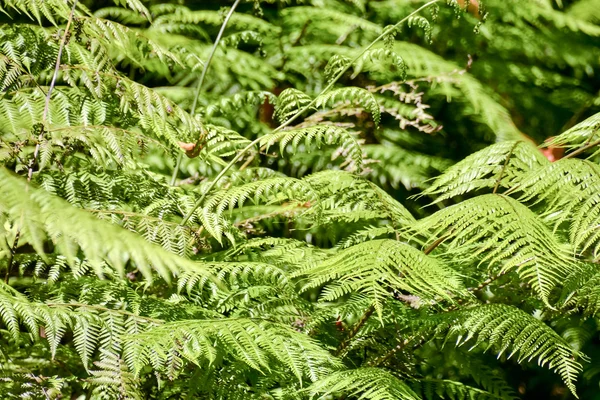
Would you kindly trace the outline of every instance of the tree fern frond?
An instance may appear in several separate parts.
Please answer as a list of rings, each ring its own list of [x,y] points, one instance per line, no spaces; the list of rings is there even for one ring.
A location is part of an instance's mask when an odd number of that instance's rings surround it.
[[[562,159],[543,168],[535,169],[521,179],[518,189],[523,192],[522,200],[532,200],[545,203],[545,213],[555,219],[557,224],[567,220],[570,224],[570,241],[582,254],[591,248],[595,258],[600,250],[600,232],[597,227],[600,220],[599,210],[597,206],[600,202],[600,196],[597,192],[600,188],[600,171],[597,164],[589,161],[576,159]]]
[[[315,107],[319,108],[328,106],[331,107],[337,104],[357,104],[361,106],[371,114],[376,126],[379,125],[381,118],[380,108],[375,98],[372,93],[365,89],[357,87],[345,87],[336,89],[323,93],[315,99]]]
[[[299,90],[294,88],[290,88],[283,90],[277,98],[274,115],[277,120],[282,123],[294,116],[301,109],[312,101],[311,97]]]
[[[148,243],[137,235],[97,219],[84,211],[73,208],[60,198],[50,195],[43,191],[32,188],[25,182],[14,176],[4,169],[0,169],[0,181],[6,189],[4,195],[0,201],[0,211],[7,215],[8,219],[21,230],[23,240],[30,243],[40,255],[44,255],[44,241],[51,240],[71,262],[74,258],[78,249],[84,252],[94,267],[98,275],[102,276],[101,262],[105,261],[119,275],[124,275],[125,263],[130,259],[148,280],[152,280],[152,270],[156,271],[164,278],[168,280],[170,276],[188,268],[202,270],[201,265],[179,257]],[[62,210],[60,217],[54,213],[57,209]]]
[[[353,168],[360,170],[362,167],[362,150],[357,139],[354,135],[343,128],[332,125],[317,125],[311,127],[286,130],[275,132],[262,136],[259,145],[267,149],[279,141],[280,152],[284,153],[288,147],[291,152],[297,152],[303,144],[305,149],[313,146],[332,145],[336,144],[340,146],[340,153],[353,161]]]
[[[163,325],[142,333],[130,336],[127,341],[135,351],[129,352],[126,344],[125,349],[125,358],[130,368],[137,373],[147,364],[163,370],[169,357],[176,357],[196,363],[203,359],[211,363],[217,362],[217,357],[225,357],[243,362],[252,368],[261,371],[269,371],[277,363],[288,369],[291,374],[301,381],[307,376],[311,382],[340,367],[340,363],[312,339],[286,326],[265,321],[249,319],[218,319],[214,320],[198,320],[180,321]]]
[[[380,239],[358,244],[341,251],[321,262],[303,268],[294,274],[306,281],[302,290],[324,286],[321,293],[321,301],[332,301],[351,293],[363,293],[369,296],[380,318],[383,312],[383,301],[397,291],[403,290],[427,300],[432,300],[438,297],[450,299],[451,293],[456,294],[461,293],[461,280],[457,274],[438,260],[404,243],[392,240]]]
[[[522,141],[508,141],[492,145],[471,155],[448,169],[427,188],[423,191],[423,195],[437,196],[435,203],[476,190],[487,188],[509,188],[518,183],[523,176],[533,169],[547,165],[548,161],[543,156],[532,144]]]
[[[552,289],[561,284],[569,273],[578,268],[571,256],[570,246],[561,243],[537,215],[520,203],[506,196],[491,194],[476,197],[441,210],[419,222],[419,228],[424,232],[432,232],[430,239],[445,237],[444,244],[446,255],[464,260],[480,260],[480,264],[487,264],[489,269],[498,268],[498,274],[515,270],[523,280],[529,284],[546,304]]]
[[[88,381],[97,388],[93,389],[96,394],[101,393],[105,395],[112,396],[125,400],[139,400],[143,398],[139,392],[138,383],[134,375],[128,371],[127,367],[123,361],[118,356],[111,352],[104,350],[102,359],[94,363],[98,369],[90,371],[91,376]]]
[[[512,352],[508,356],[518,355],[517,362],[528,360],[537,359],[538,364],[554,370],[559,374],[571,392],[575,394],[575,380],[582,368],[581,364],[574,358],[582,355],[568,346],[565,340],[545,324],[534,317],[516,308],[506,305],[494,304],[479,306],[465,311],[463,318],[458,324],[451,329],[452,333],[458,334],[457,344],[461,345],[475,341],[472,348],[483,345],[488,349],[493,347],[499,349],[499,355],[512,348]]]
[[[570,148],[575,148],[581,146],[585,146],[585,147],[594,145],[599,139],[596,134],[600,131],[600,113],[597,113],[550,140],[548,145],[553,146],[558,146]]]
[[[321,203],[323,208],[334,213],[348,213],[350,220],[352,211],[370,211],[381,218],[389,218],[396,227],[411,225],[416,220],[407,209],[381,188],[365,179],[349,173],[338,171],[324,171],[307,176],[305,180],[320,193],[322,199]]]
[[[319,395],[319,398],[328,398],[339,393],[360,399],[381,400],[394,400],[398,399],[415,400],[420,400],[420,398],[407,383],[401,380],[389,372],[378,368],[358,368],[349,370],[339,371],[332,374],[323,379],[319,380],[304,390],[310,393],[312,399]]]

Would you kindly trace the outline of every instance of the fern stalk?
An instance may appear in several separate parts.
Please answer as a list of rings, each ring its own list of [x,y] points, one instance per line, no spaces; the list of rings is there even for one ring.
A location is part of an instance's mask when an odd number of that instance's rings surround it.
[[[432,0],[412,12],[397,23],[383,32],[357,55],[353,60],[345,65],[323,90],[309,103],[302,108],[292,117],[275,129],[272,133],[279,132],[296,120],[305,112],[311,108],[316,102],[319,96],[329,91],[354,63],[358,61],[366,52],[392,32],[397,29],[412,16],[442,0]],[[190,211],[184,217],[181,224],[185,225],[198,207],[202,204],[204,200],[217,183],[235,164],[243,155],[261,141],[264,138],[261,136],[250,143],[244,148],[231,160],[208,186],[198,201],[194,205]]]
[[[27,180],[31,181],[33,173],[33,167],[39,154],[40,147],[40,143],[43,138],[45,130],[46,130],[47,118],[49,110],[50,101],[53,90],[55,86],[61,59],[64,48],[66,44],[66,40],[69,33],[69,29],[72,22],[75,10],[78,0],[74,0],[64,32],[63,36],[62,36],[53,74],[47,94],[45,98],[45,103],[42,118],[43,127],[38,137],[32,160],[31,161],[28,170],[28,175]]]
[[[199,96],[203,86],[206,74],[225,30],[230,19],[241,0],[236,0],[230,9],[221,26],[212,48],[208,58],[205,63],[196,89],[191,110],[191,116],[194,117]],[[170,184],[172,186],[175,184],[176,176],[184,154],[180,151],[173,173]],[[199,145],[202,135],[201,133],[197,140],[195,147]]]

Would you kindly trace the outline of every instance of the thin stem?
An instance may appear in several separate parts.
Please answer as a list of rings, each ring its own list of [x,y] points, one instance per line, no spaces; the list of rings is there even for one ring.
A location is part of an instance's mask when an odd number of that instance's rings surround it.
[[[566,159],[574,157],[586,151],[587,150],[600,144],[600,139],[599,139],[586,145],[582,147],[581,147],[575,151],[564,156],[563,159]]]
[[[241,1],[242,0],[236,0],[229,11],[224,20],[218,33],[208,58],[205,63],[196,89],[190,114],[194,117],[199,96],[201,92],[207,72],[228,23],[235,10]],[[183,157],[183,153],[180,152],[178,156],[177,162],[172,176],[170,185],[173,186],[175,182],[177,173]],[[196,145],[197,147],[202,135],[199,135]]]
[[[520,141],[517,141],[512,147],[506,158],[495,184],[493,191],[494,195],[497,191],[501,182],[501,180],[503,176],[508,163],[513,153]]]
[[[319,96],[329,91],[354,63],[359,60],[362,56],[376,44],[399,27],[411,17],[426,8],[442,0],[432,0],[417,9],[391,27],[385,30],[372,42],[366,47],[350,62],[346,64],[330,82],[312,101],[302,108],[292,117],[275,129],[272,133],[279,132],[296,120],[305,112],[314,106]],[[253,141],[243,149],[231,160],[208,186],[198,201],[194,205],[190,211],[184,217],[181,225],[185,225],[195,211],[202,203],[208,194],[222,177],[226,174],[245,153],[262,140],[261,136]]]
[[[66,44],[66,40],[69,32],[69,29],[73,19],[75,10],[78,0],[75,0],[71,9],[65,30],[61,40],[53,74],[49,88],[45,98],[45,104],[42,116],[42,121],[43,127],[38,137],[32,160],[29,165],[27,182],[31,181],[33,173],[33,167],[38,157],[40,148],[40,144],[43,139],[44,133],[46,129],[48,115],[51,96],[55,85],[58,73],[60,67],[60,63],[63,51]]]
[[[12,269],[13,262],[20,236],[20,230],[17,230],[13,244],[10,249],[7,259],[7,268],[4,281],[8,286],[10,275],[10,273]]]
[[[363,327],[375,310],[375,308],[372,304],[365,312],[356,325],[352,329],[349,333],[347,337],[342,341],[336,350],[335,355],[339,355],[348,345],[352,339],[360,330]]]

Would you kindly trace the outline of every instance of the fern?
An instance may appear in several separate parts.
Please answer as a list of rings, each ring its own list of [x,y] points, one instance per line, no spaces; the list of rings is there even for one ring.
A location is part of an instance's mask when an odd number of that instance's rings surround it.
[[[278,2],[147,3],[136,0],[115,0],[111,3],[7,0],[0,3],[0,275],[0,398],[160,398],[279,399],[336,398],[388,399],[547,398],[560,393],[588,398],[597,389],[598,277],[598,103],[599,32],[592,1],[546,2],[485,1],[413,2],[357,0],[326,0],[312,3]]]
[[[569,247],[559,241],[545,225],[540,218],[523,205],[514,200],[502,195],[483,195],[441,210],[420,222],[420,229],[424,232],[429,231],[433,233],[431,237],[436,238],[444,237],[447,248],[446,254],[466,260],[475,260],[481,256],[480,262],[497,273],[504,273],[514,271],[538,293],[546,303],[552,289],[559,285],[570,272],[574,271],[577,267],[569,256]]]

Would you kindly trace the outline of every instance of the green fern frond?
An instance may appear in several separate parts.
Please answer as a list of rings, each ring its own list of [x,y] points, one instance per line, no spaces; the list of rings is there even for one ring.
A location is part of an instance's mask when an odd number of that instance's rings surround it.
[[[536,359],[539,365],[546,366],[559,374],[571,392],[575,395],[575,379],[583,367],[574,357],[583,357],[581,354],[569,347],[565,340],[544,323],[532,316],[516,308],[500,304],[478,306],[465,311],[462,318],[458,324],[450,329],[453,334],[458,334],[457,345],[462,345],[474,341],[472,348],[484,345],[486,349],[497,348],[499,356],[510,349],[509,357],[517,354],[517,362]]]
[[[319,147],[323,145],[339,145],[340,149],[339,152],[347,158],[353,161],[353,168],[359,170],[362,168],[362,150],[358,141],[352,133],[343,128],[332,125],[318,125],[310,127],[285,130],[275,132],[262,136],[259,145],[267,150],[276,143],[279,143],[280,152],[283,153],[287,150],[294,153],[298,151],[302,145],[306,148],[310,148],[313,146]]]
[[[383,312],[383,302],[397,291],[403,290],[429,301],[441,297],[449,300],[451,295],[461,293],[461,281],[458,275],[440,261],[404,243],[392,240],[380,239],[358,244],[341,251],[321,262],[303,268],[294,274],[306,281],[302,290],[305,291],[312,288],[323,287],[320,297],[321,301],[333,301],[351,293],[362,293],[369,296],[381,320]]]
[[[576,159],[562,159],[543,168],[539,168],[524,176],[517,188],[523,192],[522,199],[526,201],[533,200],[537,202],[543,202],[545,206],[545,213],[555,219],[557,224],[567,220],[570,224],[570,240],[574,247],[583,253],[590,249],[596,258],[600,249],[600,231],[598,231],[598,223],[600,219],[599,211],[597,206],[600,202],[600,196],[597,192],[600,188],[600,172],[597,164],[589,161]]]
[[[313,100],[308,95],[297,89],[293,88],[290,88],[283,90],[277,98],[277,102],[275,106],[275,111],[274,116],[281,124],[297,114],[297,112],[310,103]]]
[[[286,326],[265,321],[239,318],[233,319],[199,320],[181,321],[165,324],[145,332],[126,338],[125,359],[131,370],[138,374],[144,366],[149,365],[162,371],[171,357],[196,363],[203,359],[212,364],[222,357],[243,362],[253,369],[264,372],[271,370],[276,363],[287,369],[291,375],[301,381],[307,377],[311,381],[315,381],[341,366],[340,363],[327,351],[319,346],[313,339]]]
[[[156,246],[149,243],[132,233],[108,223],[98,220],[86,212],[72,207],[62,199],[33,188],[21,179],[14,176],[5,169],[0,169],[0,181],[6,190],[0,202],[0,210],[8,219],[9,223],[20,230],[23,242],[29,242],[41,256],[45,255],[44,242],[50,240],[72,263],[79,249],[83,251],[99,276],[103,276],[105,272],[100,268],[104,260],[119,277],[124,275],[126,262],[131,261],[150,282],[152,278],[152,271],[158,272],[163,278],[168,280],[170,276],[186,269],[203,270],[202,265],[167,252]],[[57,209],[62,210],[60,217],[54,213]]]
[[[358,104],[371,114],[376,125],[378,125],[381,120],[381,115],[380,108],[375,98],[372,93],[365,89],[357,87],[345,87],[331,90],[322,94],[315,99],[315,108],[328,107],[326,106],[332,107],[339,104]]]
[[[398,399],[415,400],[421,400],[420,396],[416,394],[408,384],[389,372],[378,368],[359,368],[336,372],[323,379],[319,380],[305,390],[306,392],[310,393],[311,399],[317,397],[321,399],[330,397],[341,393],[342,394],[360,399],[381,400],[394,400]]]
[[[434,204],[453,197],[477,190],[488,188],[509,188],[518,183],[525,174],[532,170],[550,164],[532,144],[522,141],[508,141],[492,145],[471,155],[448,169],[427,188],[423,191],[423,195],[436,196]]]
[[[96,387],[93,392],[96,394],[102,394],[106,396],[114,396],[117,398],[125,400],[140,400],[144,397],[139,393],[138,383],[134,375],[128,371],[127,367],[123,361],[118,356],[111,352],[104,350],[102,360],[97,361],[93,364],[99,369],[90,371],[91,376],[88,381]]]
[[[553,289],[561,284],[569,273],[578,269],[569,246],[560,242],[536,214],[515,200],[503,195],[490,194],[476,197],[446,208],[418,222],[418,228],[433,241],[439,238],[444,238],[444,254],[453,258],[468,261],[479,260],[479,264],[488,265],[488,269],[501,274],[515,270],[521,279],[528,283],[544,302],[548,303],[548,297]]]
[[[600,113],[597,113],[550,140],[548,145],[571,148],[575,148],[581,146],[590,146],[595,144],[599,139],[596,134],[600,131]]]

